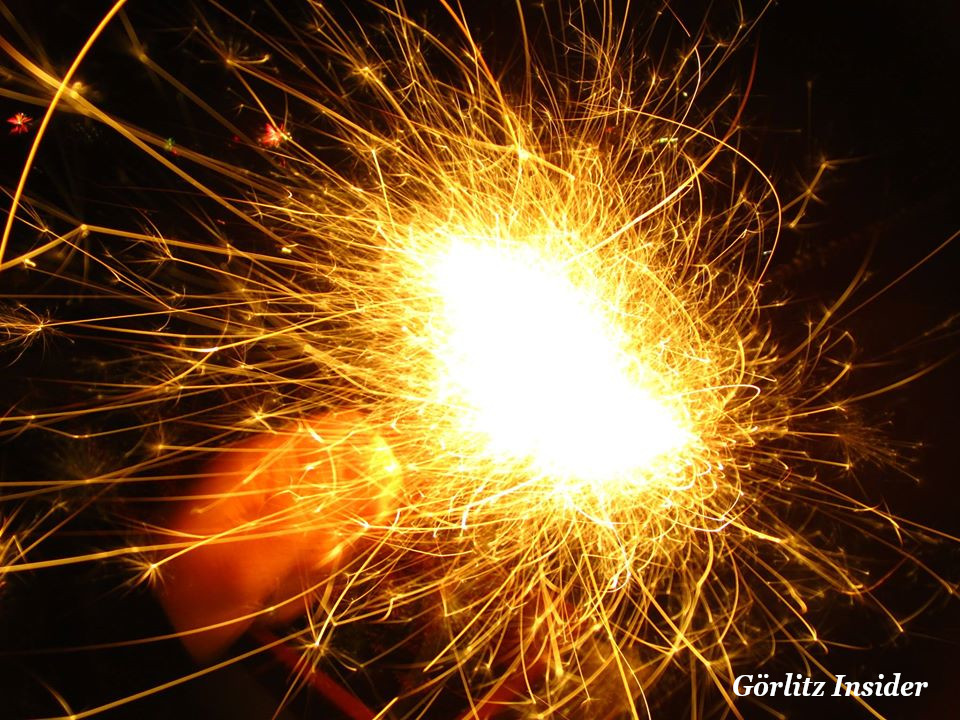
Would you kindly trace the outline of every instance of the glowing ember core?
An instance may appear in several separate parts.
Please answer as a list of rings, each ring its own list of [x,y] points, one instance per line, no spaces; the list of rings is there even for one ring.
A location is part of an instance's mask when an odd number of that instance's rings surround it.
[[[635,482],[649,476],[656,460],[681,449],[692,439],[677,408],[661,390],[665,383],[626,349],[628,337],[614,322],[615,312],[590,283],[576,283],[563,264],[529,248],[455,243],[435,263],[432,284],[440,298],[442,321],[439,357],[446,375],[440,382],[447,403],[460,407],[465,431],[482,435],[489,452],[497,457],[528,462],[537,470],[557,476],[596,480],[628,475]]]

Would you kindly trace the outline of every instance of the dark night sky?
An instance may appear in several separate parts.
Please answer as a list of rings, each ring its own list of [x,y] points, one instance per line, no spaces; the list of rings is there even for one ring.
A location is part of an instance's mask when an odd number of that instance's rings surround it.
[[[812,207],[801,232],[784,232],[784,266],[799,263],[797,297],[828,302],[840,294],[866,254],[871,251],[871,288],[880,289],[960,228],[960,140],[956,137],[960,110],[960,4],[943,0],[928,2],[797,0],[771,5],[745,50],[724,70],[731,82],[742,84],[756,46],[758,66],[740,147],[774,178],[783,197],[790,197],[824,157],[836,162],[817,190],[822,202]],[[910,453],[919,485],[905,477],[879,473],[866,478],[897,513],[948,533],[960,534],[960,493],[956,491],[957,406],[956,360],[951,361],[900,391],[865,402],[865,412],[897,440],[924,444]],[[911,720],[955,715],[953,696],[960,676],[960,602],[937,601],[906,635],[860,652],[831,651],[827,664],[854,677],[896,672],[931,683],[927,698],[876,705],[892,718]],[[888,357],[900,346],[958,312],[955,275],[960,269],[960,249],[956,242],[849,320],[863,358]],[[50,137],[57,150],[40,170],[37,183],[61,201],[92,217],[112,210],[87,202],[101,191],[88,179],[100,174],[113,193],[125,178],[101,151],[102,133],[74,130],[63,138]],[[73,54],[102,4],[40,0],[9,5],[59,62]],[[893,355],[894,364],[864,372],[863,390],[957,351],[957,341],[947,332],[935,342]],[[850,706],[806,699],[771,704],[791,717],[860,718]],[[103,100],[121,116],[150,111],[151,90],[145,87]],[[22,138],[1,137],[2,177],[6,185],[26,146]],[[955,580],[960,579],[960,553],[948,546],[930,549],[930,561]],[[930,593],[930,584],[919,580],[917,585],[886,588],[892,600],[909,605]],[[827,614],[826,625],[840,629],[881,622],[848,610]],[[83,73],[122,82],[123,66],[111,67],[107,37],[104,54]],[[169,702],[188,703],[230,692],[229,679]],[[131,0],[131,15],[149,27],[163,25],[145,3]],[[162,110],[178,121],[184,134],[203,134],[202,119],[193,129],[180,108]],[[506,37],[493,11],[476,15],[479,26]],[[0,389],[17,382],[17,367],[0,367]],[[73,680],[75,684],[109,685],[95,668],[84,668],[94,679]],[[19,600],[55,614],[61,611],[52,600]],[[23,456],[13,447],[0,471],[10,473]],[[77,635],[89,639],[114,622],[110,619]],[[152,38],[157,46],[175,48],[169,35],[159,32]],[[157,666],[185,661],[169,654],[148,661]],[[4,118],[23,108],[0,100]],[[77,181],[63,178],[62,168],[74,168]],[[190,64],[168,49],[170,63]],[[0,626],[11,621],[11,613],[0,611]],[[784,672],[775,662],[759,671]],[[127,624],[150,626],[148,616]],[[203,90],[205,70],[195,75]],[[746,708],[747,717],[768,717]],[[149,712],[174,712],[169,705]],[[133,660],[126,672],[136,674]]]

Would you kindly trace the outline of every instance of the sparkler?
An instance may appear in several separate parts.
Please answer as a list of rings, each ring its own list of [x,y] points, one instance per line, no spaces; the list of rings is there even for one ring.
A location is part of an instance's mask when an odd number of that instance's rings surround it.
[[[86,431],[87,437],[132,430],[148,435],[149,452],[121,467],[9,491],[10,500],[45,494],[78,495],[76,485],[121,498],[133,483],[164,479],[169,513],[136,523],[142,540],[91,555],[32,561],[33,546],[50,534],[43,522],[22,532],[7,572],[124,556],[156,593],[183,644],[199,660],[218,658],[243,631],[307,619],[285,638],[301,649],[300,676],[322,663],[355,670],[378,662],[340,637],[355,626],[412,627],[398,643],[413,655],[422,679],[382,699],[382,713],[421,715],[449,693],[459,693],[468,715],[647,716],[662,678],[678,667],[715,686],[740,718],[728,688],[735,657],[783,640],[812,661],[818,633],[803,619],[808,603],[830,592],[870,598],[863,567],[805,528],[819,501],[863,532],[897,535],[897,520],[818,479],[814,468],[849,464],[817,439],[854,443],[835,393],[851,368],[831,307],[796,347],[777,347],[761,309],[764,277],[777,241],[781,206],[767,180],[733,145],[743,98],[735,95],[705,114],[695,104],[702,83],[740,40],[691,43],[676,68],[661,68],[632,55],[622,16],[600,2],[600,33],[589,34],[591,8],[578,7],[551,44],[564,58],[540,58],[527,36],[517,82],[505,81],[475,40],[463,11],[439,0],[452,38],[442,37],[398,6],[379,7],[376,31],[317,4],[295,47],[250,29],[264,53],[237,50],[201,18],[195,30],[243,90],[263,132],[248,135],[157,65],[128,22],[125,38],[143,65],[222,123],[225,136],[259,149],[262,172],[233,166],[178,142],[173,162],[169,134],[136,127],[101,109],[88,96],[3,41],[37,103],[103,122],[210,204],[202,238],[87,224],[55,212],[15,192],[0,268],[40,267],[65,248],[93,268],[80,275],[69,258],[56,273],[88,294],[107,294],[127,310],[63,321],[18,309],[3,320],[8,335],[22,343],[57,332],[106,335],[137,359],[92,402],[5,417],[8,431],[79,434],[74,423],[132,408],[139,418],[121,429]],[[135,245],[130,254],[96,251],[89,236]],[[187,485],[168,469],[184,461],[205,468]],[[217,5],[206,16],[241,21]]]

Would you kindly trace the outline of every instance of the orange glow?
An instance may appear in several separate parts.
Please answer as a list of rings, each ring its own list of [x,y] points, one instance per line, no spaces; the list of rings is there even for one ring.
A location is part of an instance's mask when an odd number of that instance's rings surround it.
[[[251,625],[285,623],[309,609],[301,591],[310,578],[332,571],[364,534],[367,523],[380,523],[394,510],[400,479],[397,463],[381,436],[364,428],[364,417],[356,412],[330,413],[320,416],[290,432],[259,436],[222,452],[208,467],[205,475],[168,523],[170,535],[184,542],[184,548],[159,560],[161,583],[157,591],[169,619],[193,658],[206,661],[224,650]],[[319,512],[325,516],[321,524],[311,517]]]

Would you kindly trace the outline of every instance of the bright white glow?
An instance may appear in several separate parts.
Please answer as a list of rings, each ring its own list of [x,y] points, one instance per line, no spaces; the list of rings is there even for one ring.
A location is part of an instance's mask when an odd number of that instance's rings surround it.
[[[691,440],[678,411],[662,394],[647,369],[625,350],[625,338],[593,289],[575,284],[561,264],[531,250],[455,242],[435,263],[432,281],[441,301],[441,392],[446,402],[460,405],[466,431],[483,434],[491,453],[530,462],[541,471],[561,476],[595,480],[627,475],[642,481],[653,461],[686,445]]]

